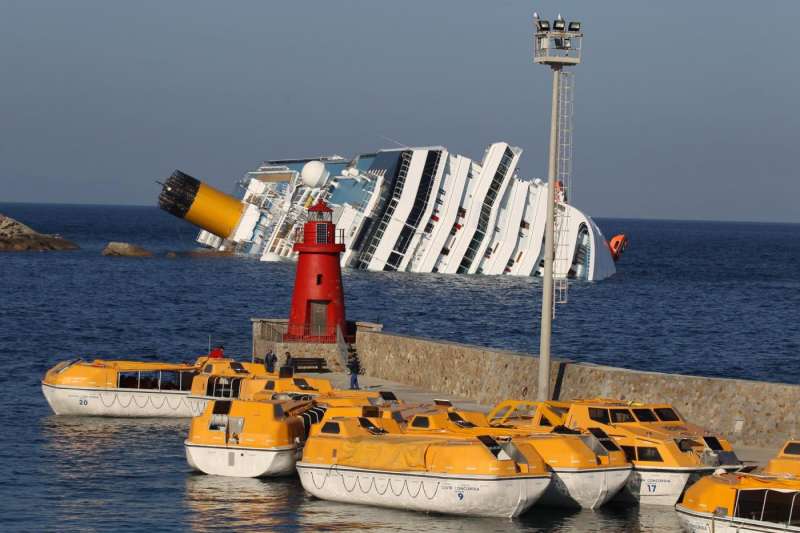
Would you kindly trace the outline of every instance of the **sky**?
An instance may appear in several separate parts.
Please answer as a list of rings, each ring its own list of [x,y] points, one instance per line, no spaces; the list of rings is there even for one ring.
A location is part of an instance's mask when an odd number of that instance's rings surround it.
[[[488,143],[503,140],[524,149],[519,174],[529,177],[546,176],[551,74],[546,67],[532,64],[532,12],[584,23],[583,63],[576,67],[573,202],[592,217],[613,217],[800,222],[800,183],[796,164],[800,134],[800,33],[790,25],[800,19],[800,1],[706,2],[639,0],[596,2],[592,1],[344,0],[273,2],[265,0],[210,1],[0,0],[0,201],[155,205],[161,180],[177,168],[228,192],[236,179],[263,160],[338,153],[347,156],[397,145],[440,145],[480,160]]]

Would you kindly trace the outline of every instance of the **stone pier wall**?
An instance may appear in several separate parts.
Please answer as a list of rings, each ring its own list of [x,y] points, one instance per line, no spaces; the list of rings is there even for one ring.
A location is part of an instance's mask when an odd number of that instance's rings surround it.
[[[553,397],[562,399],[600,397],[671,403],[689,420],[722,434],[739,445],[775,448],[788,438],[800,435],[800,421],[797,414],[800,404],[800,386],[762,382],[637,371],[568,361],[554,361],[551,368]],[[357,348],[365,374],[447,394],[462,396],[490,405],[507,398],[536,399],[538,359],[531,355],[475,346],[376,332],[358,331]]]

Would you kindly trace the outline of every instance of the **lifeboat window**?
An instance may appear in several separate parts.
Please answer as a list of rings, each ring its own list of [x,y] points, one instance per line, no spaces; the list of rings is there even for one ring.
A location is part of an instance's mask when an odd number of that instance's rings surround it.
[[[702,447],[702,444],[698,442],[691,439],[681,439],[677,441],[678,447],[682,452],[687,452],[691,451],[694,447]]]
[[[670,408],[656,408],[654,410],[659,419],[664,422],[671,422],[680,421],[680,418],[674,410]]]
[[[637,451],[638,461],[664,462],[657,448],[653,447],[638,447]]]
[[[739,490],[736,501],[735,517],[756,520],[760,520],[765,502],[766,494],[767,490]]]
[[[321,429],[321,433],[332,434],[340,434],[340,429],[339,424],[335,422],[326,422]]]
[[[231,401],[224,401],[218,400],[214,401],[213,410],[212,414],[222,414],[226,415],[229,414],[231,407]]]
[[[273,417],[277,420],[283,419],[285,417],[285,413],[281,405],[279,404],[273,404]]]
[[[194,377],[195,377],[196,373],[192,371],[186,371],[184,372],[180,372],[180,391],[187,391],[191,390],[192,385]]]
[[[180,383],[179,384],[180,377],[177,371],[161,371],[160,386],[160,390],[178,390]]]
[[[768,490],[765,499],[761,520],[774,523],[785,524],[789,522],[793,501],[796,496],[797,492],[784,492],[772,490]]]
[[[610,411],[611,415],[611,419],[613,423],[626,423],[635,422],[634,417],[628,409],[613,409]]]
[[[275,390],[275,382],[272,380],[270,380],[266,382],[264,389],[270,391]]]
[[[213,366],[210,364],[206,364],[203,370],[203,372],[208,374],[212,373],[213,369]]]
[[[602,429],[598,428],[588,428],[589,432],[596,437],[604,448],[609,451],[619,451],[619,448],[616,444]]]
[[[411,424],[412,427],[423,428],[429,428],[430,424],[429,425],[429,420],[427,416],[415,416]]]
[[[714,451],[723,451],[723,447],[717,438],[713,436],[704,436],[703,439],[709,448]]]
[[[398,401],[397,397],[393,392],[389,391],[380,391],[379,394],[380,398],[381,398],[385,401]]]
[[[217,380],[217,376],[210,376],[207,381],[206,394],[208,396],[214,396],[215,394],[215,388]]]
[[[628,462],[632,462],[636,460],[636,456],[635,447],[631,446],[623,446],[625,445],[621,446],[621,447],[625,455],[625,457]]]
[[[588,408],[590,419],[603,424],[609,424],[610,422],[609,414],[607,409],[595,408]]]
[[[120,372],[118,375],[118,388],[125,388],[138,389],[138,372]]]
[[[376,435],[388,433],[385,429],[378,427],[367,418],[363,417],[358,418],[360,426],[366,429],[371,433]]]
[[[159,389],[159,371],[154,372],[140,372],[139,385],[140,389]]]
[[[640,408],[638,409],[633,409],[633,412],[639,422],[656,422],[657,418],[653,412],[653,411],[649,409]]]
[[[800,443],[796,442],[791,442],[786,445],[783,451],[784,454],[793,455],[800,455]]]
[[[293,379],[293,382],[299,389],[309,391],[315,391],[318,389],[313,388],[305,379],[301,378],[295,378],[297,379]]]
[[[553,425],[552,423],[546,416],[542,415],[539,424],[541,426],[548,427],[552,427]]]
[[[235,372],[240,374],[242,373],[247,374],[248,372],[243,366],[240,362],[231,362],[230,365],[231,369]]]
[[[399,423],[403,423],[406,421],[405,420],[402,415],[399,411],[394,411],[392,414],[392,418],[395,422]]]
[[[492,454],[498,459],[500,454],[503,451],[501,446],[493,437],[486,435],[477,436],[477,438],[483,445],[487,447]]]
[[[466,420],[460,415],[454,412],[449,412],[448,415],[449,420],[453,422],[457,425],[462,428],[473,428],[477,426],[475,424]]]
[[[363,406],[362,409],[362,417],[375,418],[380,418],[380,412],[378,408],[374,406]]]

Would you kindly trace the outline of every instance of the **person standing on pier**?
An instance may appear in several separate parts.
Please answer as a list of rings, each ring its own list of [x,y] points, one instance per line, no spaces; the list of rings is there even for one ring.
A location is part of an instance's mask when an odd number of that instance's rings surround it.
[[[271,350],[265,355],[264,362],[265,366],[268,373],[274,373],[275,365],[278,359],[275,353]]]
[[[292,357],[289,351],[285,351],[285,360],[283,366],[287,367],[292,365]]]
[[[350,372],[350,390],[359,390],[360,388],[358,382],[358,375],[361,369],[359,360],[354,354],[350,354],[348,358],[347,367]]]

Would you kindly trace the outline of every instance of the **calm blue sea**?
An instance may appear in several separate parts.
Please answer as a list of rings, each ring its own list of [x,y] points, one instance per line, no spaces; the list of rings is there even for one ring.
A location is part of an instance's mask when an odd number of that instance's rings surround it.
[[[332,504],[308,498],[295,479],[276,481],[219,479],[190,473],[183,456],[184,421],[91,420],[52,416],[39,390],[39,380],[48,367],[69,356],[186,359],[205,350],[209,341],[225,343],[227,353],[250,354],[250,317],[285,317],[289,306],[294,266],[230,258],[166,259],[166,251],[192,249],[195,230],[186,223],[150,207],[0,204],[0,211],[44,232],[59,233],[81,245],[77,252],[0,254],[0,403],[4,428],[0,435],[0,462],[5,479],[0,485],[0,530],[129,531],[176,530],[402,530],[671,531],[678,527],[672,511],[614,507],[594,512],[535,511],[518,521],[463,520]],[[560,357],[640,369],[800,383],[800,225],[600,219],[605,235],[626,232],[631,243],[615,277],[598,283],[572,284],[568,304],[557,307],[553,352]],[[538,350],[539,281],[531,279],[391,273],[344,272],[349,318],[383,322],[389,331],[531,352]],[[140,244],[161,255],[153,259],[104,258],[98,254],[111,239]]]

